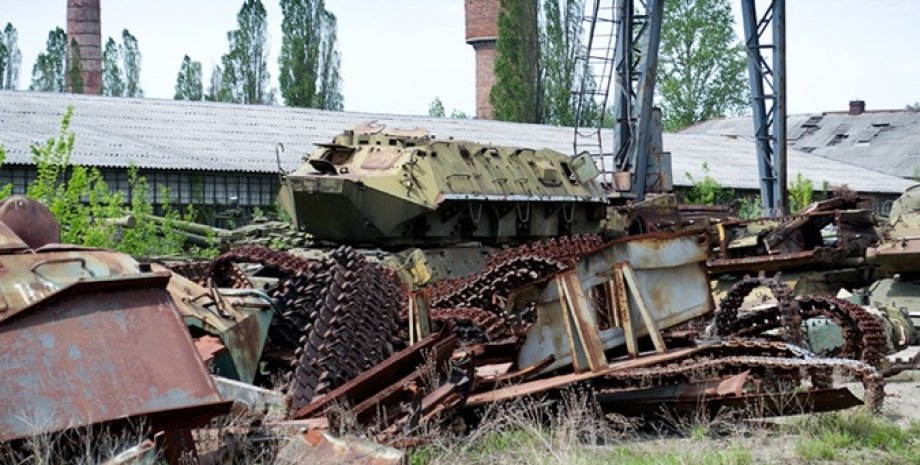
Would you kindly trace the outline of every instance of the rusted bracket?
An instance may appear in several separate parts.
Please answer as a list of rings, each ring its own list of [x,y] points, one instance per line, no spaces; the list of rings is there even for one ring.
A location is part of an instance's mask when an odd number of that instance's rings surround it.
[[[409,316],[409,343],[412,345],[430,335],[431,329],[429,306],[429,288],[424,288],[410,293],[408,314]]]
[[[658,353],[665,353],[667,349],[658,327],[649,310],[642,296],[635,273],[627,261],[625,262],[620,269],[623,276],[636,303],[651,339]]]
[[[626,284],[622,270],[624,264],[615,264],[612,284],[613,292],[610,305],[614,305],[615,320],[619,322],[619,326],[623,329],[624,337],[626,344],[628,354],[633,357],[638,356],[638,348],[634,328],[632,322],[632,316],[629,308]]]
[[[572,357],[573,366],[576,372],[604,370],[607,366],[607,361],[603,345],[601,341],[593,307],[587,299],[576,271],[571,269],[557,274],[555,280],[558,287],[565,325]]]

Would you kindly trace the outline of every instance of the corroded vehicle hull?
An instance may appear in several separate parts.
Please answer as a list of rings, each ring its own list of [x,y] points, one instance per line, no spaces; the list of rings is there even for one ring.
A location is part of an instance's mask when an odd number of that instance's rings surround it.
[[[282,206],[299,228],[309,232],[318,240],[357,245],[372,245],[390,248],[452,245],[472,241],[494,244],[518,243],[548,237],[599,232],[605,215],[606,200],[601,186],[592,180],[593,172],[584,163],[548,149],[538,150],[493,146],[453,140],[438,140],[420,131],[385,131],[381,128],[367,127],[337,136],[333,143],[321,145],[302,168],[284,177],[279,198]]]

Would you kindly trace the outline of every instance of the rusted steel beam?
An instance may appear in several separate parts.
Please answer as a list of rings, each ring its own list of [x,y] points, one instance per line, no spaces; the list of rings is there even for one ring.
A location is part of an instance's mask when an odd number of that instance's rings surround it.
[[[638,279],[627,261],[621,268],[622,275],[628,285],[640,314],[646,327],[648,334],[652,341],[658,353],[665,353],[667,349],[658,327],[641,294],[638,284]]]
[[[615,296],[617,320],[620,321],[624,336],[627,352],[630,356],[634,357],[638,355],[638,346],[634,326],[632,322],[631,312],[628,303],[628,299],[626,283],[623,273],[624,264],[621,263],[614,266],[613,287]]]
[[[169,275],[141,274],[131,278],[107,279],[74,283],[0,324],[0,421],[0,442],[43,433],[60,431],[71,427],[144,418],[153,430],[196,427],[229,410],[230,404],[223,401],[200,359],[166,288]]]
[[[588,301],[577,274],[574,270],[570,269],[556,275],[555,282],[559,289],[559,293],[561,309],[565,315],[564,322],[569,344],[573,365],[576,371],[595,371],[603,369],[607,364],[604,348],[598,335],[599,330],[594,312],[594,308]]]
[[[619,370],[642,367],[649,365],[661,363],[686,357],[701,349],[697,347],[673,350],[663,354],[654,354],[617,362],[611,363],[605,371],[570,374],[535,380],[508,387],[490,391],[471,394],[466,403],[466,407],[473,407],[495,402],[505,401],[525,396],[537,394],[562,388],[576,383],[589,381],[595,379],[601,378],[607,374]]]

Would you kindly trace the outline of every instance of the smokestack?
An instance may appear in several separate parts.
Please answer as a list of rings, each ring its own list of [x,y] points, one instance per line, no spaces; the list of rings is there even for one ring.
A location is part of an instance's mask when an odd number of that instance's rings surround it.
[[[849,114],[853,115],[857,115],[862,114],[865,110],[865,101],[861,100],[851,100],[849,103]]]
[[[466,42],[474,48],[476,55],[476,117],[483,119],[492,119],[492,109],[489,99],[491,90],[496,81],[494,71],[495,49],[498,36],[498,28],[497,24],[500,7],[500,0],[465,0],[466,32]]]
[[[81,58],[81,66],[84,85],[84,93],[97,95],[101,93],[102,70],[101,69],[102,61],[100,0],[67,0],[67,29],[68,51],[69,55],[71,41],[77,41]]]

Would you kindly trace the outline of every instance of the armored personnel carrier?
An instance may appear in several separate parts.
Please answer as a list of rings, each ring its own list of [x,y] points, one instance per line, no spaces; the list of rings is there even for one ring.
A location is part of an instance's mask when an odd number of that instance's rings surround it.
[[[278,201],[296,227],[312,236],[314,246],[291,251],[314,259],[338,245],[348,245],[395,271],[413,288],[449,277],[458,277],[481,271],[498,246],[523,243],[563,236],[594,235],[603,233],[607,207],[605,193],[596,179],[597,171],[589,156],[573,158],[552,150],[500,146],[450,139],[438,139],[423,130],[399,130],[369,123],[338,135],[330,143],[320,144],[299,169],[283,177]]]
[[[424,131],[384,131],[382,127],[368,126],[362,129],[346,131],[327,144],[321,144],[300,169],[283,177],[279,198],[282,206],[299,228],[308,231],[318,240],[362,246],[371,245],[389,249],[425,246],[447,246],[473,241],[494,245],[568,235],[598,233],[605,214],[605,195],[599,184],[592,181],[597,172],[590,158],[571,158],[556,151],[494,146],[462,141],[436,139]]]

